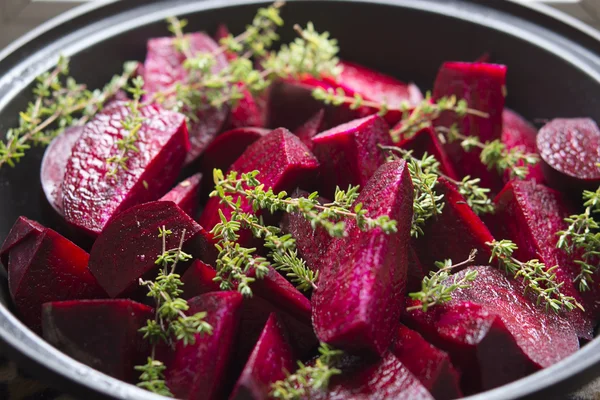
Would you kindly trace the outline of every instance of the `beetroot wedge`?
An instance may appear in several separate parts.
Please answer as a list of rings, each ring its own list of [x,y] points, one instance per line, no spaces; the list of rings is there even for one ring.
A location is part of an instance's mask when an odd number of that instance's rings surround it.
[[[271,314],[238,380],[229,399],[254,399],[258,400],[268,398],[271,390],[271,384],[286,377],[286,371],[289,372],[293,371],[295,364],[294,355],[287,338],[287,333],[275,314]]]
[[[184,292],[182,297],[188,299],[203,294],[220,290],[219,285],[214,279],[216,276],[216,271],[209,265],[199,260],[195,260],[182,276],[183,288]]]
[[[229,114],[229,118],[226,124],[227,129],[234,129],[246,127],[265,127],[267,115],[265,100],[254,96],[242,85],[240,84],[240,90],[243,96],[231,110]]]
[[[200,194],[199,192],[203,174],[198,173],[181,182],[159,200],[162,201],[171,201],[173,202],[186,213],[193,218],[195,218],[199,205],[200,199]]]
[[[407,284],[407,291],[410,292],[421,291],[422,281],[426,274],[427,275],[428,270],[424,268],[415,251],[413,246],[411,245],[409,250],[408,257]]]
[[[146,325],[147,321],[154,318],[153,309],[147,306],[127,299],[118,299],[114,300],[85,300],[54,302],[43,304],[43,336],[51,344],[75,359],[113,377],[133,383],[137,381],[139,373],[134,370],[135,365],[144,365],[150,352],[149,343],[138,330]]]
[[[418,333],[401,324],[392,349],[394,354],[404,365],[421,383],[433,396],[437,400],[450,400],[462,397],[460,386],[460,377],[451,362],[448,354],[430,344]]]
[[[188,73],[183,64],[187,56],[177,50],[175,37],[163,37],[149,40],[147,44],[147,54],[144,66],[144,74],[145,88],[148,98],[155,93],[172,88],[178,83],[186,83],[188,78]],[[226,107],[217,108],[209,107],[199,110],[196,115],[197,119],[192,121],[189,128],[191,148],[186,159],[187,164],[202,154],[206,147],[222,128],[226,120],[228,112]],[[204,52],[212,52],[218,49],[218,45],[214,40],[204,33],[192,33],[184,36],[189,44],[189,51],[193,54]],[[218,54],[212,72],[217,73],[229,65],[224,54]]]
[[[503,127],[501,139],[509,151],[514,148],[519,148],[529,154],[537,154],[536,138],[537,132],[536,128],[522,117],[510,109],[505,109],[502,115]],[[537,165],[527,165],[528,172],[525,178],[527,180],[534,180],[540,183],[544,183],[544,177],[542,171],[541,165],[538,161]],[[510,171],[506,171],[503,176],[504,183],[510,181]],[[522,163],[517,165],[522,166]]]
[[[73,225],[93,235],[99,234],[112,216],[130,207],[144,202],[156,200],[166,193],[174,184],[179,173],[189,145],[185,117],[181,114],[167,111],[155,106],[146,106],[139,110],[144,122],[138,132],[137,145],[139,152],[130,151],[127,155],[126,168],[118,168],[115,177],[108,174],[115,167],[107,162],[109,158],[121,154],[117,142],[130,133],[122,128],[122,122],[132,112],[127,104],[122,102],[115,102],[106,108],[90,122],[86,126],[80,138],[73,148],[71,157],[67,164],[63,186],[63,203],[65,218]]]
[[[238,292],[225,291],[205,294],[191,299],[188,303],[190,307],[188,311],[189,315],[204,311],[208,314],[205,319],[213,328],[212,334],[208,335],[197,334],[195,343],[186,345],[181,341],[177,342],[172,359],[167,362],[166,377],[166,383],[176,398],[193,400],[223,398],[223,385],[228,364],[231,358],[233,344],[237,335],[242,303],[242,297]]]
[[[30,235],[42,234],[46,228],[37,222],[22,216],[17,219],[17,220],[9,232],[4,242],[0,248],[0,262],[5,266],[3,267],[8,268],[8,258],[10,250]]]
[[[309,119],[302,125],[295,130],[294,134],[299,137],[302,142],[312,151],[313,149],[313,145],[312,138],[317,134],[323,129],[324,125],[325,109],[321,109]]]
[[[157,266],[154,261],[162,254],[162,241],[158,236],[159,228],[164,227],[173,233],[166,238],[166,249],[177,248],[184,232],[185,236],[183,249],[197,258],[206,258],[214,248],[206,239],[207,232],[183,211],[172,202],[164,202],[160,201],[147,203],[132,208],[120,214],[111,221],[95,242],[90,254],[89,269],[110,297],[122,296],[135,291],[139,287],[138,278],[147,278],[157,273]]]
[[[404,301],[408,263],[407,259],[410,245],[410,230],[412,215],[413,188],[405,161],[396,161],[385,164],[377,170],[357,199],[357,203],[362,203],[367,215],[374,218],[384,214],[397,221],[397,233],[387,235],[378,229],[367,232],[361,231],[354,221],[347,221],[348,236],[341,240],[334,241],[323,261],[322,273],[312,297],[312,316],[314,329],[320,340],[338,348],[354,351],[363,351],[383,354],[393,340]]]
[[[554,119],[541,128],[537,137],[537,147],[542,159],[542,169],[549,186],[568,193],[572,193],[577,201],[581,201],[579,193],[583,190],[596,190],[600,184],[600,141],[600,130],[595,122],[588,118],[576,118],[572,119]]]
[[[321,194],[327,197],[332,197],[336,185],[345,190],[350,184],[364,186],[375,172],[385,161],[385,154],[378,148],[378,144],[391,145],[392,141],[389,132],[389,126],[381,117],[374,115],[346,123],[321,133],[313,138],[313,150],[321,165],[320,171],[321,177]]]

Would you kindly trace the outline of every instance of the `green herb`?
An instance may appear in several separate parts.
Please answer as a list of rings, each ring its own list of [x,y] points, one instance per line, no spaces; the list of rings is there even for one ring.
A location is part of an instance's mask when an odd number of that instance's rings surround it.
[[[324,343],[321,343],[319,349],[320,356],[315,361],[313,366],[306,365],[298,360],[298,369],[292,374],[285,370],[287,377],[283,380],[276,381],[271,386],[271,391],[269,395],[273,398],[285,400],[295,400],[305,398],[310,398],[311,393],[328,389],[330,379],[334,376],[341,374],[341,371],[333,366],[339,359],[343,352],[333,349]]]
[[[418,300],[421,304],[408,307],[407,311],[421,309],[424,313],[431,307],[448,302],[452,300],[452,293],[460,289],[464,289],[470,287],[470,283],[476,279],[477,275],[477,271],[473,270],[467,271],[460,280],[455,275],[451,280],[451,271],[459,267],[473,263],[476,257],[477,251],[473,249],[466,260],[454,265],[450,259],[440,262],[436,262],[436,266],[439,268],[438,271],[432,271],[422,279],[421,291],[408,294],[411,299]]]
[[[544,303],[546,308],[558,312],[564,309],[571,310],[578,308],[582,310],[584,309],[573,297],[567,296],[560,292],[560,289],[563,284],[556,281],[556,275],[554,271],[558,266],[548,268],[537,259],[533,259],[526,262],[522,262],[513,257],[513,252],[519,248],[511,240],[501,240],[486,243],[492,250],[490,261],[496,260],[505,268],[506,272],[511,274],[516,279],[520,277],[526,285],[524,290],[526,294],[529,291],[535,295],[537,304]]]
[[[584,205],[585,209],[583,213],[572,215],[564,219],[569,225],[567,229],[562,231],[557,232],[559,239],[557,243],[558,248],[566,250],[569,254],[573,256],[577,255],[576,263],[580,266],[580,272],[574,281],[579,283],[579,291],[585,291],[590,290],[590,286],[594,283],[593,275],[597,270],[600,263],[600,227],[597,221],[592,216],[600,212],[600,186],[595,192],[584,190],[583,195]]]

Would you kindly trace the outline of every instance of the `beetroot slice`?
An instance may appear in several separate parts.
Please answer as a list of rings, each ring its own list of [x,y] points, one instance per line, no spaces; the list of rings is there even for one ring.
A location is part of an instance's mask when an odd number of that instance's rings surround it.
[[[63,186],[63,202],[65,218],[73,225],[93,235],[99,234],[112,216],[130,207],[144,202],[156,200],[166,193],[175,183],[189,145],[185,117],[181,114],[163,110],[155,106],[146,106],[141,108],[140,113],[144,120],[136,141],[139,152],[130,151],[127,156],[126,168],[119,168],[115,177],[106,175],[114,168],[106,160],[121,153],[116,143],[129,133],[122,128],[121,123],[132,112],[125,102],[115,102],[106,108],[85,126],[83,133],[73,148],[71,156],[67,164]]]
[[[271,388],[271,384],[286,377],[285,371],[293,371],[295,364],[294,356],[287,338],[287,333],[275,314],[271,314],[238,380],[229,399],[256,399],[256,400],[268,398]]]
[[[176,398],[193,400],[198,399],[213,399],[222,398],[222,393],[227,367],[231,359],[233,343],[237,334],[243,297],[237,292],[225,291],[205,294],[189,300],[189,315],[204,311],[208,313],[205,319],[212,327],[214,331],[209,335],[196,334],[195,343],[185,346],[182,341],[178,341],[172,359],[167,362],[167,368],[165,372],[167,385]]]
[[[376,115],[352,121],[323,132],[313,138],[313,150],[321,165],[320,171],[321,177],[321,194],[327,197],[332,197],[336,185],[345,190],[350,184],[364,186],[377,169],[385,162],[385,154],[378,148],[378,144],[391,145],[392,141],[389,132],[389,125],[380,117]]]
[[[62,186],[67,163],[71,155],[72,150],[82,133],[84,128],[76,126],[67,129],[53,140],[47,148],[44,154],[41,167],[41,182],[43,190],[49,203],[59,215],[63,216]]]
[[[159,201],[147,203],[132,208],[120,214],[109,223],[93,245],[90,255],[89,269],[110,297],[122,296],[133,292],[140,287],[138,282],[139,278],[148,278],[157,273],[158,266],[154,262],[162,252],[162,240],[158,236],[159,228],[164,227],[173,233],[166,238],[166,249],[177,248],[185,228],[185,237],[183,250],[198,258],[207,258],[214,247],[206,239],[207,232],[183,211],[172,202]]]
[[[203,174],[198,173],[181,182],[159,200],[162,201],[172,201],[187,214],[193,218],[195,217],[199,206],[199,192]]]
[[[22,216],[20,216],[14,224],[8,234],[4,242],[0,248],[0,262],[5,266],[3,267],[8,268],[8,256],[11,249],[25,239],[29,237],[29,235],[36,234],[42,234],[46,228],[37,222]]]
[[[147,306],[127,299],[115,300],[81,300],[44,303],[42,312],[43,328],[44,339],[68,355],[100,371],[116,378],[134,383],[140,374],[134,370],[135,365],[144,365],[150,352],[149,342],[139,333],[139,329],[146,325],[146,321],[154,318],[153,309]]]
[[[294,134],[299,137],[302,142],[312,151],[313,149],[313,145],[312,138],[322,130],[324,126],[324,122],[325,110],[321,109],[309,119],[302,125],[295,130],[294,129]]]
[[[365,233],[359,229],[354,221],[347,221],[347,237],[334,241],[324,259],[322,273],[312,297],[312,316],[314,329],[320,340],[339,348],[354,351],[364,351],[383,354],[392,341],[404,302],[412,213],[413,189],[406,163],[401,160],[388,163],[379,168],[362,191],[356,202],[362,204],[368,215],[373,218],[384,214],[397,221],[398,233],[386,235],[379,228]]]
[[[187,82],[188,72],[184,67],[185,55],[177,49],[174,37],[163,37],[149,40],[147,44],[147,54],[144,66],[144,88],[147,92],[147,97],[172,87],[176,84]],[[221,129],[227,117],[228,111],[226,107],[217,108],[207,107],[197,112],[197,121],[191,121],[189,129],[191,148],[187,155],[186,164],[196,159]],[[218,49],[218,45],[214,40],[204,33],[185,34],[185,39],[189,44],[189,50],[194,55],[203,52],[212,52]],[[221,54],[216,57],[216,62],[211,72],[218,73],[228,65],[225,55]]]
[[[595,122],[588,118],[575,118],[573,119],[554,119],[541,128],[537,137],[537,147],[542,159],[542,170],[549,185],[554,188],[572,194],[580,202],[580,192],[585,189],[595,191],[600,184],[600,167],[596,164],[600,163],[600,130]]]
[[[418,333],[401,324],[397,336],[391,351],[433,396],[437,400],[449,400],[462,397],[460,386],[460,377],[451,362],[448,354],[430,344]]]
[[[519,148],[527,153],[534,154],[538,154],[536,143],[537,129],[517,113],[509,109],[505,109],[502,114],[503,126],[501,141],[506,145],[508,150],[515,148]],[[540,161],[536,164],[527,166],[528,172],[525,178],[527,180],[534,180],[540,183],[545,183]],[[506,184],[510,179],[510,171],[505,171],[503,179]],[[523,166],[522,161],[518,166]]]
[[[460,119],[453,113],[448,113],[440,118],[436,124],[449,127],[456,122],[463,135],[477,136],[483,142],[502,138],[502,116],[505,100],[505,92],[506,66],[502,65],[482,63],[446,62],[441,66],[435,82],[433,97],[435,101],[444,96],[454,95],[458,98],[466,100],[470,108],[484,112],[488,114],[488,118],[470,115]],[[496,194],[502,187],[502,180],[496,170],[488,170],[481,162],[479,158],[480,151],[474,150],[465,153],[458,141],[445,146],[457,172],[462,176],[468,175],[481,178],[481,186],[490,188]]]

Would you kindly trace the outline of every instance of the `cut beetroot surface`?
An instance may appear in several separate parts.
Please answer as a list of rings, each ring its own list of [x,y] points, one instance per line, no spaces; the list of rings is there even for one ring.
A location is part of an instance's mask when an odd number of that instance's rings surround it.
[[[302,125],[295,130],[294,129],[294,134],[299,137],[302,142],[312,151],[313,145],[312,138],[317,134],[322,131],[324,127],[325,110],[321,109],[309,119]]]
[[[174,37],[163,37],[149,40],[147,44],[147,54],[144,66],[144,88],[147,92],[146,97],[151,97],[154,93],[164,91],[178,83],[185,83],[188,78],[188,73],[183,64],[186,56],[176,48]],[[197,114],[198,120],[190,122],[189,137],[191,147],[185,161],[188,163],[196,159],[222,128],[227,117],[228,111],[226,107],[216,108],[210,107],[200,110]],[[204,33],[194,33],[184,35],[189,44],[189,49],[192,54],[215,51],[219,46],[214,40]],[[219,54],[212,70],[216,74],[229,64],[224,54]]]
[[[205,294],[188,300],[189,307],[188,314],[192,315],[199,312],[208,312],[205,321],[212,326],[213,332],[209,335],[196,335],[195,343],[185,346],[182,341],[178,341],[172,358],[167,363],[167,368],[165,372],[167,385],[176,398],[193,400],[222,398],[222,393],[226,370],[231,359],[233,344],[237,335],[243,297],[238,292],[224,291]]]
[[[119,299],[117,300],[87,300],[56,302],[47,303],[43,305],[43,335],[45,340],[68,355],[100,371],[116,378],[130,382],[136,382],[140,373],[134,370],[135,365],[144,365],[150,352],[149,343],[138,330],[146,324],[147,320],[154,318],[154,313],[151,307],[129,300]]]
[[[505,109],[502,115],[503,127],[501,141],[506,145],[508,150],[515,148],[519,148],[527,153],[534,154],[538,154],[536,143],[537,129],[517,113],[509,109]],[[528,172],[525,178],[527,180],[534,180],[540,183],[544,183],[544,178],[541,166],[541,161],[534,165],[527,166]],[[510,180],[510,171],[506,171],[503,176],[505,183]],[[524,165],[520,162],[519,166]]]
[[[600,184],[600,167],[596,164],[600,163],[600,130],[595,122],[588,118],[575,118],[573,119],[554,119],[541,128],[537,137],[537,147],[542,159],[542,169],[548,184],[554,188],[573,195],[576,200],[580,201],[580,192],[585,189],[595,191]]]
[[[438,125],[447,126],[457,123],[459,128],[464,135],[475,136],[479,137],[482,142],[500,139],[502,132],[502,114],[505,102],[505,94],[506,66],[502,65],[482,63],[445,62],[438,72],[434,87],[433,96],[434,100],[447,96],[455,95],[457,98],[466,100],[470,108],[475,109],[488,114],[488,118],[470,115],[460,119],[453,113],[448,113],[444,115],[437,121]],[[466,152],[461,148],[460,143],[454,142],[445,146],[457,172],[462,176],[468,175],[481,178],[481,186],[491,188],[493,193],[497,193],[502,187],[502,178],[495,170],[488,170],[481,162],[479,158],[479,151],[473,150]]]
[[[45,152],[41,167],[41,180],[42,188],[48,202],[59,215],[63,215],[62,186],[67,163],[75,144],[78,140],[82,133],[84,128],[76,126],[67,129],[50,143]]]
[[[206,237],[207,232],[183,211],[172,202],[160,202],[147,203],[132,208],[115,217],[106,227],[94,244],[90,254],[89,268],[100,284],[112,298],[125,295],[139,289],[139,278],[148,278],[157,273],[158,266],[154,262],[162,252],[162,240],[158,236],[159,228],[164,227],[173,233],[166,238],[166,249],[177,248],[185,229],[185,237],[183,250],[198,258],[209,259],[214,249]]]
[[[141,203],[158,199],[168,191],[175,183],[189,146],[185,117],[181,114],[163,110],[155,106],[146,106],[141,108],[140,113],[144,120],[136,141],[139,152],[129,152],[126,168],[119,168],[115,176],[107,176],[113,167],[106,160],[121,153],[116,143],[129,133],[122,128],[122,122],[132,112],[127,104],[122,102],[115,102],[106,108],[86,125],[80,138],[74,146],[66,168],[63,186],[63,203],[65,218],[73,225],[93,235],[99,234],[112,216],[130,207]]]
[[[38,235],[43,233],[46,228],[37,222],[22,216],[17,219],[17,220],[9,232],[4,242],[0,248],[0,262],[5,266],[3,267],[8,268],[8,256],[11,249],[30,235]]]
[[[268,398],[271,388],[271,384],[286,377],[285,371],[290,372],[294,370],[295,364],[294,355],[287,338],[287,333],[275,314],[271,314],[238,380],[229,399],[256,399],[256,400]]]
[[[420,291],[423,278],[427,275],[428,270],[424,268],[419,259],[415,251],[413,246],[411,244],[408,254],[407,286],[407,293]]]
[[[320,340],[338,348],[355,351],[363,351],[383,354],[393,339],[404,302],[407,275],[413,196],[413,188],[405,161],[396,161],[385,164],[377,170],[356,201],[363,204],[368,216],[374,218],[384,214],[397,221],[398,233],[386,235],[379,228],[368,232],[361,232],[354,221],[347,221],[348,236],[333,243],[324,259],[322,273],[312,297],[312,316],[314,329]]]
[[[200,201],[200,187],[203,175],[198,173],[181,182],[159,200],[162,201],[172,201],[187,214],[193,218],[196,216]]]
[[[320,172],[321,194],[328,197],[332,197],[336,185],[345,190],[350,184],[364,186],[375,172],[386,160],[385,154],[379,149],[378,145],[391,145],[392,141],[389,132],[389,125],[380,117],[375,115],[352,121],[323,132],[313,138],[313,150],[321,165]]]
[[[247,127],[265,127],[267,115],[265,100],[254,96],[242,85],[240,84],[240,90],[243,95],[236,106],[231,109],[227,123],[227,129],[233,129]]]
[[[182,276],[181,279],[184,285],[183,288],[183,296],[181,297],[188,299],[203,294],[211,292],[215,292],[220,290],[219,285],[214,279],[216,276],[216,272],[213,267],[199,260],[195,260]]]

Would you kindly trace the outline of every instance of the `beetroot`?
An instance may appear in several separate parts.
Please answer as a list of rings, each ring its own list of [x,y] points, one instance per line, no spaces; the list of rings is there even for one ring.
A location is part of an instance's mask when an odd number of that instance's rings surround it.
[[[364,351],[383,354],[393,339],[404,302],[412,213],[413,189],[406,163],[402,160],[388,163],[379,168],[362,191],[356,202],[361,203],[368,216],[373,218],[384,214],[397,221],[398,233],[386,235],[379,229],[363,232],[357,226],[355,221],[347,221],[347,237],[334,241],[323,261],[322,273],[312,297],[313,308],[312,313],[314,329],[320,340],[338,348],[355,351]]]
[[[312,151],[313,145],[312,138],[317,134],[323,129],[324,122],[325,110],[321,109],[309,119],[302,125],[295,130],[294,134],[299,137],[302,142]]]
[[[479,274],[469,288],[454,291],[452,300],[448,303],[433,307],[426,312],[419,309],[408,312],[406,319],[408,325],[419,332],[434,345],[449,353],[455,366],[461,369],[463,388],[468,394],[493,388],[520,378],[557,362],[576,351],[579,347],[577,336],[569,324],[553,313],[549,313],[541,306],[536,306],[524,296],[522,284],[509,278],[500,270],[490,267],[469,267],[469,270],[475,269]],[[466,271],[462,271],[456,274],[456,278],[460,279]],[[417,302],[411,301],[411,306]]]
[[[125,299],[115,300],[87,300],[52,302],[44,304],[42,312],[43,328],[43,336],[51,344],[70,356],[100,371],[116,378],[130,382],[136,382],[139,374],[134,369],[135,365],[144,365],[150,352],[149,343],[138,330],[146,325],[146,321],[154,318],[153,310],[148,306]]]
[[[588,118],[574,118],[572,119],[554,119],[541,128],[537,137],[537,147],[542,159],[542,169],[548,184],[554,188],[572,194],[580,202],[580,192],[585,189],[595,191],[600,184],[600,167],[596,164],[600,163],[600,130],[595,122]]]
[[[262,127],[266,126],[267,111],[266,110],[266,100],[263,98],[253,96],[243,85],[239,84],[238,85],[243,96],[231,110],[229,114],[229,118],[226,125],[228,129],[233,129],[247,127]]]
[[[68,222],[93,235],[99,234],[112,216],[130,207],[141,203],[158,199],[172,187],[176,180],[182,165],[188,145],[187,130],[184,116],[155,106],[146,106],[141,108],[140,115],[144,118],[144,122],[138,133],[137,145],[140,152],[129,151],[125,169],[119,167],[115,177],[107,175],[114,167],[106,161],[111,157],[121,154],[116,143],[129,133],[121,127],[121,123],[131,112],[129,106],[122,102],[114,102],[87,124],[80,138],[73,148],[72,155],[67,164],[63,186],[63,199],[64,213]]]
[[[229,399],[261,399],[268,398],[271,384],[286,377],[285,371],[291,372],[295,366],[294,357],[292,350],[288,341],[285,329],[281,324],[275,314],[271,314],[240,376]]]
[[[471,115],[461,118],[452,113],[442,115],[437,124],[449,127],[456,122],[463,135],[476,136],[483,142],[502,138],[502,116],[505,100],[505,92],[506,66],[493,64],[479,63],[445,62],[439,70],[435,83],[433,96],[434,100],[447,96],[455,95],[460,99],[465,99],[471,108],[488,114],[488,118]],[[502,180],[496,170],[488,170],[481,162],[479,158],[480,151],[474,149],[466,153],[461,147],[458,141],[445,146],[457,172],[462,176],[468,175],[481,178],[481,186],[491,188],[493,193],[497,193],[502,187]]]
[[[401,324],[392,351],[405,366],[437,400],[449,400],[462,397],[462,395],[459,384],[460,379],[459,375],[452,364],[449,355],[445,352],[440,350],[429,343],[418,333],[410,329]]]
[[[214,279],[216,276],[216,271],[209,265],[199,260],[195,260],[192,264],[181,277],[183,284],[183,293],[182,297],[187,299],[206,293],[220,290],[219,285]]]
[[[171,201],[173,202],[186,213],[193,218],[196,216],[199,204],[199,192],[203,174],[198,173],[181,182],[175,187],[160,199],[160,201]]]
[[[411,245],[408,254],[407,285],[407,292],[415,292],[421,290],[421,284],[423,279],[427,274],[428,270],[424,268],[419,259],[414,249],[414,246]]]
[[[41,167],[41,182],[43,190],[49,203],[59,215],[63,215],[62,186],[67,163],[72,151],[73,147],[83,132],[83,127],[76,126],[67,129],[50,143],[45,152]]]
[[[206,238],[207,232],[183,211],[172,202],[164,202],[160,201],[147,203],[132,208],[113,218],[93,245],[90,255],[89,269],[110,297],[122,296],[132,292],[139,287],[138,278],[148,278],[157,273],[155,261],[162,252],[162,241],[158,236],[159,228],[164,227],[173,233],[166,238],[166,249],[177,248],[185,229],[185,237],[183,250],[198,258],[209,258],[210,251],[214,251],[213,247]]]
[[[505,109],[502,114],[503,126],[501,140],[506,146],[508,150],[519,147],[522,150],[530,154],[537,154],[536,138],[537,132],[536,128],[518,114],[511,110]],[[541,165],[538,161],[537,165],[527,165],[528,172],[525,178],[527,180],[534,180],[542,184],[544,181]],[[503,179],[506,184],[510,179],[510,171],[504,171]],[[516,165],[523,166],[522,162]]]
[[[225,379],[225,373],[232,354],[232,349],[239,323],[242,303],[242,297],[238,292],[225,291],[205,294],[188,300],[189,307],[188,314],[191,315],[204,311],[208,314],[205,319],[213,328],[212,334],[196,334],[195,343],[186,345],[181,341],[177,341],[175,352],[167,362],[165,374],[167,384],[174,396],[183,399],[211,399],[222,398],[223,383]]]
[[[51,301],[102,298],[107,296],[88,269],[88,254],[83,250],[51,229],[45,228],[34,222],[21,217],[15,225],[3,247],[7,249],[4,257],[8,260],[8,279],[9,289],[16,308],[22,319],[31,329],[39,333],[41,328],[41,310],[42,304]]]
[[[46,228],[37,222],[21,216],[17,220],[12,227],[0,249],[0,262],[5,266],[3,267],[8,268],[8,258],[10,250],[31,235],[38,234],[42,234]]]
[[[147,97],[172,87],[178,83],[186,83],[188,78],[188,73],[183,64],[186,56],[181,52],[177,50],[174,37],[163,37],[149,40],[147,44],[147,54],[144,66],[144,88],[147,92]],[[191,148],[187,154],[186,163],[191,162],[201,155],[206,147],[222,128],[227,117],[228,111],[226,107],[217,108],[209,107],[200,109],[197,113],[197,120],[192,121],[189,128]],[[214,40],[204,33],[194,33],[184,35],[189,44],[189,51],[193,54],[204,52],[212,52],[218,49],[218,45]],[[212,72],[217,73],[229,65],[224,54],[218,54]]]
[[[378,148],[378,144],[391,145],[392,141],[389,132],[389,126],[381,117],[374,115],[346,123],[321,133],[313,138],[313,150],[321,165],[320,169],[321,179],[321,194],[327,197],[332,197],[336,185],[345,190],[350,184],[364,186],[380,165],[385,164],[385,154]]]

